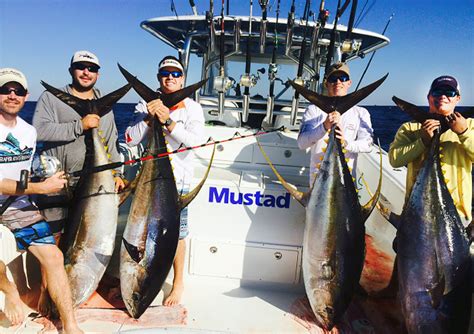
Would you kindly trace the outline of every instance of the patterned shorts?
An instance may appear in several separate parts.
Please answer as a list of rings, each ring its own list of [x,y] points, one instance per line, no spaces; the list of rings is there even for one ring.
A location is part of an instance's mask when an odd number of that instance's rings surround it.
[[[187,237],[189,233],[188,226],[188,207],[186,207],[181,211],[180,218],[180,228],[179,239],[181,240]],[[180,195],[184,195],[188,193],[189,192],[189,188],[185,186],[180,190]]]
[[[17,246],[19,250],[26,250],[29,246],[34,245],[41,245],[50,244],[55,245],[55,240],[49,226],[49,224],[44,221],[41,221],[26,227],[18,229],[12,231],[16,240]]]

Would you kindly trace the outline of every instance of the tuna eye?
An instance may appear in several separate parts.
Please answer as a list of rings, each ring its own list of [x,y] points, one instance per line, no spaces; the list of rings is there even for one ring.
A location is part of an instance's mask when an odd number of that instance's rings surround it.
[[[326,262],[323,262],[322,265],[322,278],[328,280],[330,280],[333,276],[333,272],[332,268],[330,264]]]
[[[334,313],[333,308],[329,307],[326,307],[325,310],[328,315],[332,315]]]

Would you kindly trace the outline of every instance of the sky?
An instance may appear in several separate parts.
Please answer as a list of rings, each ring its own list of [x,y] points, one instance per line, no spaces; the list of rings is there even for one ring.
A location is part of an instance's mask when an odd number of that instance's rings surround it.
[[[43,90],[40,79],[60,88],[71,81],[67,70],[73,53],[78,50],[90,50],[98,56],[102,66],[97,86],[106,94],[122,85],[126,82],[116,67],[117,61],[150,86],[157,87],[156,74],[158,61],[167,54],[177,55],[177,52],[141,28],[139,23],[150,18],[174,15],[169,0],[0,0],[0,67],[14,67],[25,73],[29,82],[30,100],[35,101]],[[364,86],[389,73],[389,77],[381,87],[363,101],[363,105],[392,105],[391,98],[394,95],[418,105],[427,105],[426,95],[433,78],[447,74],[457,78],[461,87],[461,106],[474,106],[474,11],[474,0],[420,0],[416,1],[400,0],[359,0],[358,14],[366,2],[371,8],[357,27],[381,34],[392,12],[394,16],[385,35],[391,40],[390,46],[378,50],[362,84]],[[355,87],[368,61],[368,57],[350,62],[351,74]],[[230,0],[230,15],[248,15],[250,1]],[[193,14],[188,0],[173,0],[179,16]],[[325,0],[325,6],[331,13],[329,23],[333,20],[338,0]],[[199,66],[193,66],[188,76],[188,84],[199,80]],[[209,0],[195,0],[198,13],[203,14],[209,7]],[[291,0],[281,0],[281,17],[286,18]],[[303,15],[305,0],[296,0],[296,18]],[[130,91],[120,102],[138,102],[136,93]],[[261,13],[258,1],[254,0],[253,15],[259,17]],[[214,11],[216,16],[220,14],[221,1],[215,0]],[[347,25],[350,7],[338,22]],[[275,16],[276,0],[270,0],[269,5],[275,4],[269,13],[270,18]],[[312,0],[311,8],[316,11],[320,2]]]

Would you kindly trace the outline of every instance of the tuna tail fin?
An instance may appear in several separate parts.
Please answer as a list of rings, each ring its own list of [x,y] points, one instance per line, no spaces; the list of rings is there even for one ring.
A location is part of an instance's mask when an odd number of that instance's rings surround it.
[[[185,208],[197,195],[201,189],[205,182],[207,178],[210,171],[211,167],[213,161],[216,148],[215,144],[213,150],[213,151],[208,167],[204,176],[200,183],[195,187],[192,191],[185,195],[180,197],[180,203],[181,209]]]
[[[81,99],[70,94],[66,92],[60,90],[50,85],[43,81],[40,82],[45,88],[49,92],[55,96],[63,102],[72,108],[82,117],[88,114],[96,114],[102,117],[106,114],[111,110],[113,105],[119,100],[130,90],[131,86],[132,85],[128,84],[98,99],[94,100],[87,100]]]
[[[134,262],[139,263],[143,257],[138,248],[138,247],[135,246],[129,243],[124,239],[126,238],[122,238],[123,242],[124,245],[128,253]]]
[[[284,180],[283,178],[276,169],[269,158],[266,154],[258,139],[256,139],[258,145],[265,159],[278,179],[286,190],[304,207],[306,208],[309,195],[309,193],[300,192]]]
[[[78,98],[72,95],[58,89],[50,85],[43,81],[39,82],[44,86],[46,90],[66,104],[73,108],[82,118],[90,112],[89,101]]]
[[[334,97],[324,96],[310,90],[289,80],[294,89],[302,95],[309,101],[314,104],[327,113],[337,111],[342,114],[349,109],[361,101],[373,92],[377,88],[381,85],[388,75],[388,72],[385,76],[371,84],[352,93],[345,96],[336,96]]]
[[[443,116],[436,114],[427,112],[423,110],[419,107],[415,105],[403,100],[393,96],[392,101],[403,111],[416,121],[422,124],[426,120],[431,119],[435,119],[441,122],[441,132],[442,133],[449,129],[448,123]]]
[[[208,79],[206,79],[177,91],[169,94],[166,94],[159,92],[153,90],[147,86],[126,70],[119,64],[118,65],[119,69],[126,79],[133,87],[140,97],[142,98],[147,102],[160,98],[163,102],[168,108],[172,107],[192,94],[206,83]]]
[[[118,63],[117,64],[118,66],[120,71],[128,82],[129,82],[137,93],[142,98],[147,102],[149,102],[155,99],[160,98],[161,94],[161,93],[153,90],[146,85],[130,73]]]
[[[379,177],[378,185],[374,195],[371,198],[362,208],[362,221],[364,221],[365,222],[375,207],[378,201],[378,199],[381,193],[382,177],[382,167],[383,169],[382,162],[382,150],[380,145],[380,141],[378,141],[379,151],[380,160]]]

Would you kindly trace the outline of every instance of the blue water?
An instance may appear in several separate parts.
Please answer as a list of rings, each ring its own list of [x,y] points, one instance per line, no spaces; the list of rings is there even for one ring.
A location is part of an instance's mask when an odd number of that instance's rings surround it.
[[[387,151],[394,137],[397,130],[401,124],[409,120],[409,117],[395,106],[365,106],[368,110],[370,112],[374,130],[375,142],[378,138],[383,149]],[[119,134],[119,139],[123,139],[123,135],[125,130],[132,118],[134,108],[135,104],[125,103],[119,103],[115,105],[113,110]],[[25,106],[20,113],[21,117],[28,122],[31,123],[36,102],[26,102]],[[458,110],[465,113],[466,117],[474,117],[472,108],[460,107]]]

